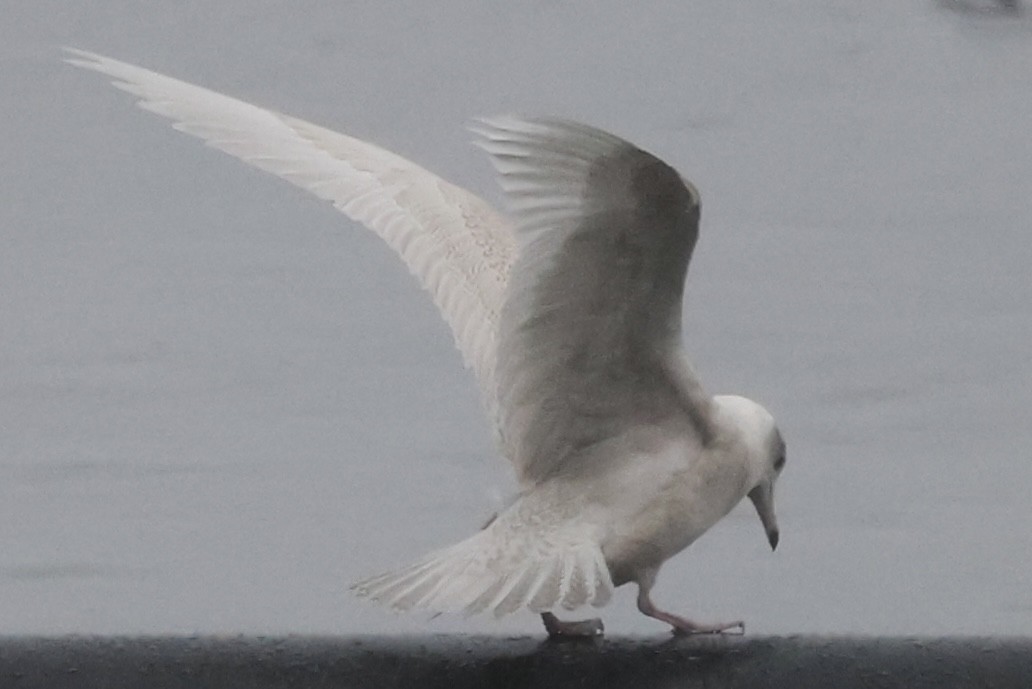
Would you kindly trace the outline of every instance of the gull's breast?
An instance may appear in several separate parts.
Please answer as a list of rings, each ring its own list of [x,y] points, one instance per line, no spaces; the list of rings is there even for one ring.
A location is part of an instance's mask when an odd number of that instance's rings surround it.
[[[715,451],[691,449],[681,444],[667,448],[662,454],[629,458],[615,475],[607,478],[613,487],[599,513],[604,516],[601,547],[615,585],[637,580],[642,571],[657,568],[668,559],[685,549],[728,513],[741,499],[740,480],[720,468],[725,465]]]

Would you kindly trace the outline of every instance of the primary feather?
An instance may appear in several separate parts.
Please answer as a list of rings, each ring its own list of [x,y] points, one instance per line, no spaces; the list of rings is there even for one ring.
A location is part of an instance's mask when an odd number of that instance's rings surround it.
[[[69,63],[113,77],[115,86],[139,98],[139,107],[172,120],[174,128],[202,139],[206,144],[282,178],[332,204],[350,218],[365,225],[395,250],[432,298],[450,328],[466,365],[474,371],[492,416],[495,409],[495,364],[497,327],[509,273],[515,257],[515,241],[505,219],[478,196],[444,180],[416,164],[370,143],[136,66],[82,50],[67,49]]]

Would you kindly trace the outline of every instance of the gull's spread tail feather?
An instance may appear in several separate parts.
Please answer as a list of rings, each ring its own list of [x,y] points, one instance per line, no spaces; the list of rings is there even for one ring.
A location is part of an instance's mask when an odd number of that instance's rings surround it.
[[[517,503],[477,534],[459,543],[432,553],[413,565],[356,583],[352,588],[359,596],[370,598],[396,611],[423,609],[427,611],[472,614],[489,612],[499,617],[524,609],[536,612],[563,609],[571,610],[587,605],[601,607],[609,601],[614,587],[594,529],[583,523],[550,524]]]

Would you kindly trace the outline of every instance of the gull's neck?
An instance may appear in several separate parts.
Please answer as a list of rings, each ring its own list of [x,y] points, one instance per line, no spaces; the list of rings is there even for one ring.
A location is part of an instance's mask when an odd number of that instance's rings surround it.
[[[722,461],[741,467],[742,476],[742,496],[761,479],[764,472],[764,445],[767,435],[767,425],[766,413],[761,406],[749,399],[735,395],[717,395],[712,398],[715,411],[714,418],[719,437],[716,444],[724,454]]]

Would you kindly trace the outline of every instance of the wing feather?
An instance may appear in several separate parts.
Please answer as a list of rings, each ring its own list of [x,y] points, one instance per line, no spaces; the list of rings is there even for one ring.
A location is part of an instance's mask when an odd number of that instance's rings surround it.
[[[108,75],[117,87],[136,96],[140,107],[172,120],[173,127],[332,203],[347,216],[367,226],[393,248],[428,292],[450,328],[466,365],[473,370],[499,431],[502,448],[524,482],[534,483],[556,472],[580,448],[605,439],[627,424],[670,408],[670,401],[680,402],[705,435],[708,398],[683,359],[672,353],[679,348],[681,295],[685,273],[698,232],[698,192],[665,163],[615,136],[587,126],[558,120],[506,118],[486,120],[474,128],[495,165],[519,225],[513,228],[483,200],[405,159],[369,143],[166,76],[93,53],[68,48],[69,63]]]
[[[496,333],[506,285],[516,249],[513,235],[505,220],[479,197],[442,179],[410,161],[364,141],[135,66],[86,51],[68,49],[68,63],[114,77],[114,85],[138,98],[139,107],[172,120],[174,128],[199,138],[207,144],[288,181],[329,202],[352,219],[368,227],[394,249],[430,295],[450,328],[466,365],[474,371],[489,409],[494,413]]]
[[[681,354],[681,309],[685,275],[699,230],[698,192],[665,162],[617,137],[585,125],[560,120],[505,117],[481,121],[473,130],[482,137],[478,144],[491,155],[515,217],[519,254],[500,319],[498,380],[502,427],[507,453],[524,483],[535,484],[571,467],[580,450],[683,410],[704,441],[709,431],[709,399]]]

